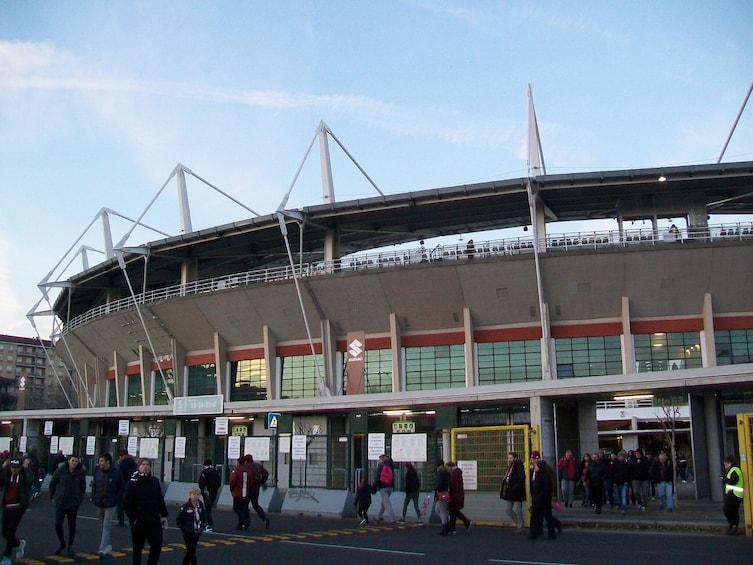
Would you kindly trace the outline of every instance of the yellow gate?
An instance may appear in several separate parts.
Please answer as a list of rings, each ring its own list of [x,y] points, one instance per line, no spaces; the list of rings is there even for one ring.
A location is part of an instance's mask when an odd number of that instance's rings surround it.
[[[527,467],[531,450],[538,449],[538,445],[532,445],[532,440],[538,440],[538,434],[531,434],[531,427],[523,424],[513,426],[494,426],[463,428],[455,428],[451,430],[451,442],[452,460],[457,461],[475,461],[477,473],[477,492],[484,493],[499,492],[501,482],[507,468],[507,453],[516,452]]]
[[[737,419],[738,436],[740,453],[740,466],[743,476],[743,491],[744,495],[742,504],[743,510],[743,521],[745,525],[745,535],[749,536],[753,535],[752,525],[753,517],[753,484],[751,484],[751,477],[753,477],[753,414],[738,414]]]

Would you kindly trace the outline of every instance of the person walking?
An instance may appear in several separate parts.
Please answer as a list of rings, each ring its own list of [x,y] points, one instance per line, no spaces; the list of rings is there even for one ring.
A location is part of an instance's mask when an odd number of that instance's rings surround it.
[[[674,491],[673,487],[674,477],[673,465],[671,460],[665,452],[661,452],[658,457],[656,467],[657,492],[657,496],[660,502],[660,511],[666,508],[668,512],[673,512],[674,506]]]
[[[176,524],[181,531],[186,549],[186,553],[182,561],[182,565],[197,565],[197,559],[196,550],[199,539],[207,524],[207,515],[204,504],[200,499],[200,489],[192,486],[189,490],[189,500],[180,507],[176,520]]]
[[[264,524],[268,531],[270,527],[270,519],[264,509],[260,506],[259,502],[260,488],[267,483],[269,474],[268,470],[259,463],[253,461],[253,455],[245,455],[251,472],[251,477],[249,495],[251,505]]]
[[[449,492],[451,475],[449,469],[445,466],[443,461],[439,461],[435,479],[435,487],[434,491],[435,505],[435,509],[440,518],[442,528],[439,534],[446,537],[449,533]]]
[[[628,497],[630,486],[630,466],[626,459],[626,452],[622,449],[617,456],[617,461],[614,463],[612,471],[613,479],[613,498],[618,506],[621,514],[625,515],[627,511]]]
[[[728,526],[727,535],[738,535],[739,519],[739,510],[743,497],[743,476],[741,471],[734,456],[729,455],[724,458],[723,463],[726,474],[723,478],[725,486],[724,503],[723,510],[728,522]]]
[[[141,565],[142,552],[146,541],[149,541],[149,553],[146,565],[154,565],[158,563],[162,548],[163,540],[163,528],[167,529],[168,519],[168,513],[160,483],[151,473],[151,462],[147,459],[141,459],[138,464],[138,470],[131,477],[126,488],[124,499],[124,511],[128,517],[131,529],[132,545],[132,565]]]
[[[117,462],[117,466],[120,471],[126,486],[127,486],[131,478],[138,470],[138,465],[134,457],[129,454],[126,448],[124,448],[119,451],[119,457]],[[117,500],[117,508],[118,526],[123,528],[125,521],[124,500],[125,488]]]
[[[112,548],[110,541],[112,524],[116,514],[118,500],[122,495],[125,486],[125,482],[118,467],[113,464],[111,453],[103,453],[98,459],[98,466],[94,471],[94,475],[91,487],[91,499],[98,510],[98,515],[102,532],[98,552],[99,558],[103,559],[111,552]]]
[[[557,469],[559,474],[562,496],[562,500],[565,506],[572,508],[576,483],[578,479],[578,474],[577,463],[573,456],[572,451],[568,449],[565,453],[559,460],[557,464]]]
[[[531,484],[531,518],[529,538],[535,540],[539,535],[543,534],[543,523],[545,518],[547,519],[549,539],[556,539],[555,528],[555,524],[551,516],[552,508],[552,492],[554,487],[551,476],[547,471],[546,466],[546,462],[542,459],[538,459],[535,463]]]
[[[56,555],[60,555],[67,549],[67,557],[75,557],[73,546],[76,535],[76,526],[78,510],[86,494],[86,478],[85,469],[78,456],[70,454],[66,464],[61,464],[55,471],[49,485],[50,496],[55,506],[55,529],[59,542],[59,546],[55,552]],[[66,543],[63,527],[63,523],[66,518],[68,523],[68,542]]]
[[[32,497],[33,478],[30,472],[23,468],[19,459],[5,459],[0,470],[0,503],[2,507],[2,535],[6,542],[3,556],[0,561],[0,565],[10,565],[13,560],[11,556],[15,548],[15,558],[19,559],[24,556],[26,541],[18,539],[17,531],[23,516],[31,503]]]
[[[213,518],[212,511],[216,503],[219,490],[221,486],[221,478],[218,471],[215,468],[211,459],[206,459],[198,481],[198,487],[202,495],[206,517],[206,531],[213,532]]]
[[[650,469],[648,460],[643,455],[642,450],[636,450],[634,454],[634,459],[631,464],[630,468],[630,472],[632,483],[632,491],[635,497],[638,507],[640,511],[646,511],[648,492],[649,473]]]
[[[357,509],[357,516],[361,519],[359,526],[369,526],[368,511],[372,501],[371,494],[371,486],[368,481],[367,477],[363,476],[354,497],[354,505]]]
[[[595,507],[595,513],[600,515],[604,499],[604,485],[607,469],[600,452],[596,451],[593,455],[591,460],[586,467],[586,472],[590,489],[592,503]]]
[[[379,462],[372,487],[372,494],[380,493],[380,507],[375,520],[378,523],[383,521],[383,516],[386,511],[390,517],[392,523],[396,522],[394,511],[392,507],[390,498],[394,488],[394,465],[391,458],[384,454],[379,457]]]
[[[248,506],[250,501],[251,479],[251,469],[248,463],[247,455],[244,455],[238,458],[238,463],[232,471],[229,480],[229,484],[233,501],[233,511],[238,517],[238,521],[237,530],[247,530],[250,525],[250,514]]]
[[[526,500],[526,476],[523,464],[516,453],[510,452],[507,457],[508,465],[500,490],[500,497],[504,502],[504,509],[506,513],[512,520],[516,527],[516,533],[520,533],[524,532],[524,519],[522,507],[522,503]]]
[[[406,464],[404,481],[405,495],[402,511],[402,516],[398,523],[405,523],[407,510],[410,502],[412,501],[417,517],[417,525],[422,526],[423,524],[419,507],[419,498],[421,483],[415,466],[410,462]]]
[[[462,512],[464,505],[464,498],[465,494],[464,490],[463,471],[458,467],[454,461],[450,461],[447,466],[450,470],[450,498],[448,506],[449,518],[449,533],[455,533],[457,520],[459,519],[464,523],[466,530],[471,529],[472,521],[465,516]]]

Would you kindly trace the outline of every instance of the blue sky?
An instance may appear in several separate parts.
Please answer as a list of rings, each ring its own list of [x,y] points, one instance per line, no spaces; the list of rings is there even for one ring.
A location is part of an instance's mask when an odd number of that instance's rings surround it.
[[[556,173],[716,162],[753,78],[752,10],[748,2],[647,2],[363,1],[49,2],[0,0],[0,297],[0,333],[35,336],[25,315],[41,297],[36,285],[75,245],[103,246],[98,225],[78,239],[103,206],[132,218],[140,216],[179,162],[259,214],[274,212],[289,188],[320,120],[324,120],[385,194],[526,175],[526,86],[532,85],[548,173]],[[190,177],[188,186],[194,229],[249,217],[245,210]],[[331,141],[335,193],[338,200],[375,195],[375,191]],[[288,208],[322,202],[316,145],[292,191]],[[180,232],[175,187],[170,182],[143,221],[173,235]],[[751,101],[726,152],[726,161],[753,160],[753,110]],[[116,242],[130,226],[114,219],[112,229]],[[50,334],[44,320],[38,320],[44,338]],[[72,262],[68,276],[82,265]]]

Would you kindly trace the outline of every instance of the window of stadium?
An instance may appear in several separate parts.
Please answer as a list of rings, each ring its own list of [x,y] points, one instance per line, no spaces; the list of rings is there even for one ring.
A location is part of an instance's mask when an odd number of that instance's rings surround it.
[[[310,398],[318,396],[318,379],[316,365],[318,363],[319,371],[323,373],[324,369],[323,362],[323,355],[317,354],[315,363],[314,356],[310,355],[300,356],[292,356],[280,358],[281,372],[281,398],[285,399],[290,398]]]
[[[265,359],[252,359],[236,361],[230,363],[230,401],[242,401],[263,400],[267,400],[267,381],[266,364]]]
[[[406,390],[423,390],[465,387],[465,370],[464,347],[461,343],[457,345],[443,345],[405,348],[405,358]]]
[[[388,392],[392,392],[392,353],[391,349],[382,349],[378,350],[366,350],[365,355],[364,382],[364,393],[368,394]],[[345,390],[347,395],[347,356],[344,356],[344,364]]]
[[[685,332],[681,333],[667,333],[637,334],[633,336],[634,343],[636,372],[653,372],[682,369],[698,368],[702,367],[701,349],[699,332]]]
[[[753,330],[719,330],[714,332],[717,366],[730,365],[753,362]]]
[[[217,394],[216,379],[216,368],[215,363],[192,366],[188,367],[187,396],[192,396],[213,395]]]
[[[141,376],[140,374],[126,375],[127,391],[126,406],[141,406],[143,403],[143,397],[141,383]]]
[[[153,385],[154,398],[153,405],[168,405],[168,396],[165,390],[165,386],[159,371],[153,371],[154,387]],[[164,376],[171,393],[174,394],[175,387],[174,386],[174,377],[173,368],[163,369],[162,372]]]
[[[591,337],[567,338],[556,338],[555,343],[557,374],[558,379],[567,378],[623,374],[622,366],[621,343],[619,336],[593,336]]]
[[[484,343],[477,343],[477,352],[478,380],[479,385],[504,384],[516,382],[535,381],[542,379],[540,340],[523,340],[519,341]]]

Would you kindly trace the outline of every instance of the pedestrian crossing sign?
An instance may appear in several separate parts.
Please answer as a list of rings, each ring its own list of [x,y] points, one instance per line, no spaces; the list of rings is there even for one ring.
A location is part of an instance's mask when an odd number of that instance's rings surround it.
[[[267,418],[267,429],[278,429],[278,423],[281,413],[268,413]]]

